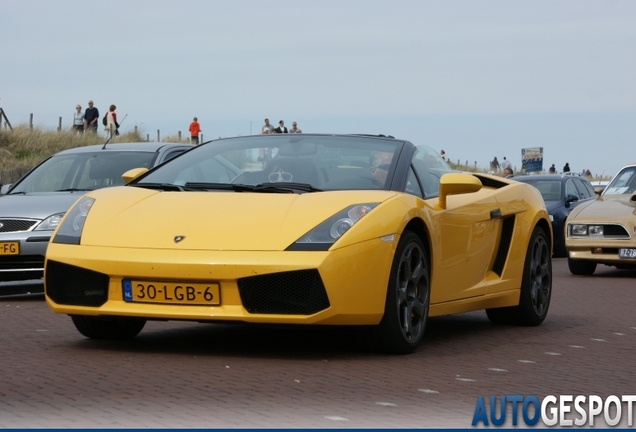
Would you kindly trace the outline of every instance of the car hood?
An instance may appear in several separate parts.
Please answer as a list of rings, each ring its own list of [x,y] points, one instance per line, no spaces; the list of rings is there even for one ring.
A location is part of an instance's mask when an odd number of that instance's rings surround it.
[[[85,192],[57,192],[55,193],[29,194],[27,195],[6,195],[0,196],[0,218],[19,218],[44,219],[54,214],[66,212],[76,200],[80,198]]]
[[[95,201],[86,220],[81,240],[82,245],[160,249],[261,251],[277,251],[284,250],[306,233],[336,213],[353,204],[381,202],[395,196],[396,192],[380,191],[338,191],[296,194],[216,192],[163,192],[133,187],[119,187],[90,193]],[[177,236],[183,237],[183,241],[175,242]]]
[[[578,206],[573,214],[578,220],[584,219],[591,221],[618,222],[627,218],[632,218],[636,217],[636,203],[633,198],[628,195],[607,195],[609,196],[599,198],[586,205]]]

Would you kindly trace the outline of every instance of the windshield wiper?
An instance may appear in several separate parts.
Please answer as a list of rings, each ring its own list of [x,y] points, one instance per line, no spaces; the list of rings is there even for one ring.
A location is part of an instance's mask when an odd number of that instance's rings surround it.
[[[167,191],[183,191],[188,190],[180,185],[173,184],[169,183],[132,183],[127,186],[139,187],[158,190]]]
[[[83,192],[87,191],[91,191],[94,189],[82,188],[69,188],[65,189],[57,190],[54,192],[77,192],[81,191]]]
[[[254,192],[277,193],[293,193],[297,191],[308,192],[317,192],[322,190],[313,187],[312,185],[305,183],[278,182],[274,183],[263,183],[256,185],[218,183],[188,182],[184,185],[187,187],[204,190],[228,190],[238,192]]]

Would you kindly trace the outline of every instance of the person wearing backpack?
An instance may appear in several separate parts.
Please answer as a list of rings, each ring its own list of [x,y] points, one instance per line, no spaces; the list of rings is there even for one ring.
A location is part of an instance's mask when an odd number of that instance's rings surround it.
[[[105,129],[107,137],[111,138],[115,135],[119,135],[118,128],[119,126],[117,122],[117,118],[115,110],[116,110],[116,106],[114,105],[110,105],[108,113],[104,117],[103,122],[105,125]]]

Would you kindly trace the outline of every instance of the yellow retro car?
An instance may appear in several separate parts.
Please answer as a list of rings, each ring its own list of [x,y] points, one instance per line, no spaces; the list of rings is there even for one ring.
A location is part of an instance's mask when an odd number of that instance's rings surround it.
[[[56,229],[46,254],[45,291],[47,303],[54,312],[70,315],[79,333],[93,339],[119,339],[135,337],[149,320],[176,320],[294,324],[356,325],[379,352],[412,353],[423,337],[428,317],[485,309],[491,321],[501,324],[538,325],[545,319],[550,304],[552,277],[551,257],[552,239],[550,220],[540,193],[530,185],[483,174],[455,172],[432,148],[385,136],[296,134],[276,134],[222,139],[203,144],[152,170],[134,169],[123,174],[128,185],[90,192],[77,201]]]
[[[636,269],[636,163],[623,167],[607,186],[598,191],[599,195],[598,199],[577,207],[569,216],[566,223],[566,246],[569,254],[568,262],[571,273],[577,275],[592,275],[595,271],[598,264],[602,264],[616,267],[620,269]]]

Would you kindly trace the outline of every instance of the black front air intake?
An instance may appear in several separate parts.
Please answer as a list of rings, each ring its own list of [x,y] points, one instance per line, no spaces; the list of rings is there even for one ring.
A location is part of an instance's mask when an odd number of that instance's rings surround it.
[[[309,315],[327,309],[330,305],[324,286],[318,271],[314,269],[278,273],[247,277],[238,280],[238,286],[242,304],[249,313]]]
[[[102,305],[108,300],[108,293],[109,277],[107,275],[82,268],[49,260],[46,265],[45,274],[45,291],[47,296],[56,303],[62,305],[87,306],[92,306],[97,307]]]

